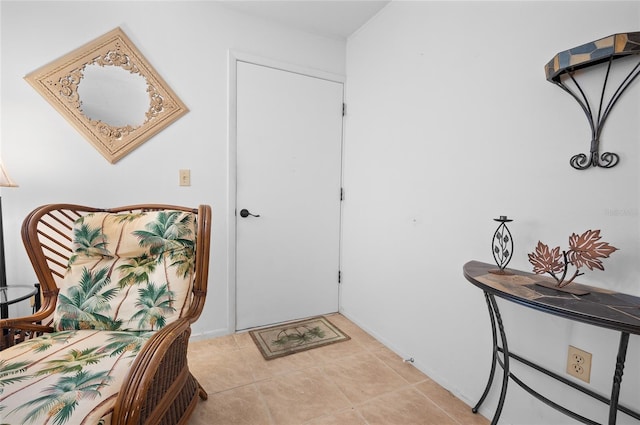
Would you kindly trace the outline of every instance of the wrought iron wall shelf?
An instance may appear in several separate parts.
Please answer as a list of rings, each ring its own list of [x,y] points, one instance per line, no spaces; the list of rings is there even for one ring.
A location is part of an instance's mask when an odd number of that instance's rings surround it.
[[[587,117],[591,130],[591,143],[589,156],[582,153],[573,156],[570,161],[572,167],[579,170],[595,167],[611,168],[618,164],[620,155],[610,152],[600,153],[600,136],[605,123],[610,114],[612,109],[622,94],[640,74],[640,32],[631,32],[615,34],[568,50],[558,53],[545,67],[546,79],[561,88],[572,96],[578,103]],[[587,96],[575,77],[576,72],[597,65],[606,66],[606,71],[597,110],[589,101]],[[613,92],[609,100],[605,102],[605,95],[612,65],[614,60],[631,56],[638,60],[636,64]]]

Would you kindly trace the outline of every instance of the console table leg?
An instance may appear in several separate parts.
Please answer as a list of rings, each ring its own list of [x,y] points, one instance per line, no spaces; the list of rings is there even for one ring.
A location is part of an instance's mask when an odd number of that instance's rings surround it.
[[[495,319],[493,309],[489,297],[488,293],[484,292],[485,298],[489,312],[491,324],[493,345],[492,352],[492,360],[490,374],[486,386],[482,395],[479,400],[476,404],[472,409],[472,413],[477,413],[480,407],[483,403],[487,396],[492,385],[495,374],[498,356],[497,332],[496,327]]]
[[[503,381],[499,400],[491,425],[496,425],[501,414],[506,395],[510,372],[509,367],[509,354],[506,335],[500,313],[494,296],[491,293],[489,296],[491,303],[497,322],[502,344],[503,358],[503,362],[502,366],[503,370]]]
[[[492,364],[489,378],[484,391],[480,399],[472,409],[473,413],[477,413],[479,408],[487,396],[492,385],[495,374],[497,364],[500,363],[503,369],[503,379],[501,391],[497,407],[492,420],[491,425],[497,425],[505,401],[510,372],[509,371],[509,353],[507,343],[506,335],[500,313],[497,304],[493,295],[485,292],[485,298],[488,308],[491,322],[493,343]],[[503,353],[503,360],[501,363],[498,356],[501,349]],[[498,331],[499,331],[502,348],[498,345]]]
[[[624,366],[627,350],[629,338],[629,334],[626,332],[622,332],[620,339],[619,348],[616,361],[616,366],[613,379],[612,392],[610,404],[609,419],[609,425],[615,425],[617,416],[619,396]]]

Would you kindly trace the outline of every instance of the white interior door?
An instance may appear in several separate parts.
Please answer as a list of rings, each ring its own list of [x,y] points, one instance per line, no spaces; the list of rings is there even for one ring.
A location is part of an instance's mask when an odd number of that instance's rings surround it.
[[[343,83],[336,82],[255,64],[238,61],[237,66],[237,112],[236,275],[236,330],[244,329],[337,311],[340,231],[340,208]],[[244,208],[254,215],[242,217],[240,213]]]

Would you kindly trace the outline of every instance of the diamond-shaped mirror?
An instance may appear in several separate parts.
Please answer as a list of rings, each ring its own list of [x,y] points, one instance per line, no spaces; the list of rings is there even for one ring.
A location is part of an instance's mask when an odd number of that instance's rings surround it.
[[[25,79],[97,149],[109,162],[114,163],[188,112],[187,108],[147,61],[136,47],[119,27],[52,62],[28,74]]]

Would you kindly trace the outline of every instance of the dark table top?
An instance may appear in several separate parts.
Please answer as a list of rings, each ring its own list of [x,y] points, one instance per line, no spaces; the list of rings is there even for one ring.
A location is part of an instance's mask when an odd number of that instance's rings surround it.
[[[583,290],[588,293],[584,295],[577,295],[538,285],[535,283],[540,281],[553,282],[551,278],[536,274],[507,268],[506,271],[514,274],[509,275],[502,275],[489,272],[498,269],[497,265],[474,261],[470,261],[463,266],[463,272],[466,279],[486,292],[507,300],[535,309],[576,321],[611,329],[640,335],[640,297],[572,282],[567,288],[574,288]]]

